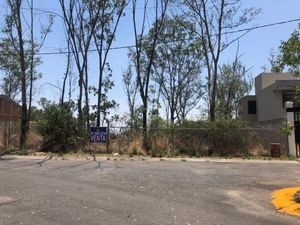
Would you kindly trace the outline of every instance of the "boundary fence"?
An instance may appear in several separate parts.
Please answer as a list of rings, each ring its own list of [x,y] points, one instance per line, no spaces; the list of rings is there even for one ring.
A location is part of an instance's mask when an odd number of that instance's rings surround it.
[[[98,144],[91,144],[90,147],[95,153],[115,153],[133,155],[143,155],[148,154],[159,157],[164,156],[171,156],[186,155],[199,157],[202,156],[213,155],[228,156],[261,155],[266,156],[270,156],[270,143],[280,143],[282,155],[287,155],[288,151],[288,147],[287,136],[279,131],[277,128],[255,128],[251,127],[245,128],[203,128],[199,127],[161,128],[149,128],[147,131],[147,140],[149,148],[147,153],[143,147],[143,130],[140,128],[110,126],[109,133],[108,143]],[[0,122],[0,149],[11,149],[18,148],[20,127],[19,122]],[[28,148],[37,152],[43,140],[41,136],[32,132],[28,138]]]
[[[109,127],[109,143],[93,145],[95,151],[101,153],[112,152],[121,154],[138,155],[150,154],[153,156],[176,156],[181,155],[198,156],[217,155],[224,156],[229,155],[233,156],[256,155],[270,155],[270,144],[275,142],[281,144],[282,154],[287,155],[287,149],[288,147],[286,135],[280,132],[279,129],[269,128],[242,128],[234,129],[230,128],[224,129],[196,128],[151,128],[147,130],[147,140],[149,148],[149,153],[145,152],[143,145],[143,131],[141,128],[119,127]]]

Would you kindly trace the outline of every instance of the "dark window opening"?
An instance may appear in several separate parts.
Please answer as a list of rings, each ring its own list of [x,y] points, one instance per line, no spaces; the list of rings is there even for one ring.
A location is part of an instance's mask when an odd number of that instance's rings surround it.
[[[256,114],[256,101],[254,100],[249,100],[248,103],[248,114]]]
[[[296,93],[295,90],[284,90],[286,91],[282,91],[282,105],[283,109],[285,106],[285,102],[289,101],[292,102],[293,102],[294,107],[299,107],[300,105],[300,103],[296,101],[295,96]]]

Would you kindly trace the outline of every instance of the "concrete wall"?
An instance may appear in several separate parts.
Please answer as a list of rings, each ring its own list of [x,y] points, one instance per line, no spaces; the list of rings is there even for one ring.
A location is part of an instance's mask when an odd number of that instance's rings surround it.
[[[280,119],[284,117],[286,113],[286,111],[282,104],[282,93],[283,92],[279,91],[274,92],[274,86],[272,85],[257,93],[257,117],[258,121],[267,121],[276,119]]]
[[[244,120],[245,119],[247,121],[252,122],[256,122],[257,120],[257,113],[255,114],[248,114],[248,101],[256,101],[256,96],[252,95],[248,96],[245,96],[241,101],[241,109],[240,114]],[[257,110],[257,107],[256,108]]]
[[[280,129],[283,125],[284,119],[279,119],[275,120],[262,122],[258,122],[254,124],[252,124],[251,129],[252,127],[254,133],[258,136],[258,141],[266,151],[267,154],[270,155],[271,145],[271,143],[280,143],[281,150],[281,154],[286,155],[288,155],[288,140],[287,135],[280,131]]]
[[[263,73],[255,78],[255,82],[257,105],[257,121],[267,121],[271,120],[280,119],[286,115],[286,111],[282,104],[282,91],[275,91],[275,84],[274,86],[276,80],[294,80],[295,78],[291,74],[285,73]]]

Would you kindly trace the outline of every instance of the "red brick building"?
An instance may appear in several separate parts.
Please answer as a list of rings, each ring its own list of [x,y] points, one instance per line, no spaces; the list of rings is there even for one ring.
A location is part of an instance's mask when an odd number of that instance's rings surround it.
[[[12,100],[8,97],[4,95],[0,95],[0,121],[17,121],[21,119],[21,106]]]

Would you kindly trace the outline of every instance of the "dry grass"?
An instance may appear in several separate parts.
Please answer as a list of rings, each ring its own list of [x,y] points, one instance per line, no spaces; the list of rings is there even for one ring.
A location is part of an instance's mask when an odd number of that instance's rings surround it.
[[[40,146],[42,145],[43,140],[42,136],[35,132],[36,131],[30,130],[27,138],[27,148],[32,150],[36,151],[40,150]]]
[[[19,124],[16,123],[11,125],[13,126],[9,126],[9,124],[3,124],[0,128],[0,150],[4,150],[14,152],[19,148],[20,132],[19,128]],[[39,151],[43,140],[41,135],[40,135],[35,131],[36,130],[31,128],[29,131],[27,138],[27,149],[30,151]]]
[[[143,155],[143,156],[147,155],[145,151],[142,146],[142,138],[140,137],[136,137],[136,138],[132,140],[134,141],[129,142],[129,144],[127,152],[128,155]]]
[[[162,131],[153,132],[150,134],[149,141],[150,149],[149,154],[153,157],[169,157],[184,156],[197,157],[208,156],[211,148],[210,144],[210,140],[205,132],[196,131],[192,130],[171,132],[162,130]],[[111,138],[109,145],[109,149],[107,150],[107,143],[99,144],[93,144],[87,145],[82,149],[73,150],[77,153],[81,152],[84,154],[110,154],[117,153],[121,155],[127,155],[131,157],[135,155],[146,156],[147,154],[143,148],[142,135],[135,133],[130,134],[126,133]],[[0,127],[0,151],[12,150],[13,153],[19,146],[19,130],[17,126],[11,129],[10,143],[7,147],[5,140],[8,138],[5,135],[5,127]],[[260,139],[250,136],[247,141],[248,145],[247,147],[248,151],[244,155],[255,156],[270,156],[270,149],[266,149],[261,143]],[[28,153],[32,154],[39,151],[43,140],[42,136],[37,133],[34,128],[31,128],[27,140]],[[235,144],[228,142],[229,148]],[[233,151],[234,150],[229,149],[229,156]],[[213,149],[218,153],[219,149]],[[242,150],[240,156],[244,156]],[[234,154],[231,156],[239,156],[238,154]],[[235,148],[234,153],[237,151]],[[222,147],[222,144],[218,145]]]

